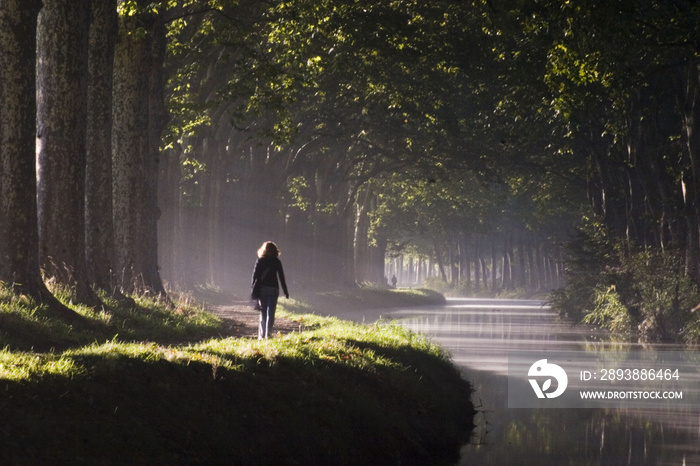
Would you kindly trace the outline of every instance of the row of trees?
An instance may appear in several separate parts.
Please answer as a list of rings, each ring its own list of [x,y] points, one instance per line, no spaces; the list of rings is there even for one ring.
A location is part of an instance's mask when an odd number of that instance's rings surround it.
[[[698,19],[700,10],[695,2],[608,2],[604,6],[579,0],[564,6],[544,3],[541,9],[534,11],[532,21],[546,23],[550,33],[546,74],[544,78],[553,99],[552,107],[561,114],[567,132],[561,149],[580,160],[579,164],[586,167],[586,180],[592,215],[604,223],[613,237],[633,242],[643,247],[684,251],[688,274],[698,278],[698,183],[697,163],[699,146],[698,119],[700,115]],[[530,40],[540,40],[531,35]]]
[[[60,284],[74,288],[77,300],[92,305],[99,303],[95,288],[117,295],[117,288],[128,293],[147,288],[159,293],[164,290],[158,274],[156,240],[156,191],[158,151],[163,123],[163,65],[165,53],[165,28],[161,17],[133,2],[120,2],[121,16],[115,0],[27,1],[3,0],[0,4],[0,74],[0,127],[3,140],[0,149],[0,280],[18,291],[36,297],[69,315],[50,294],[43,282],[42,271]]]
[[[433,251],[431,255],[420,254],[414,251],[421,249],[430,253],[430,248],[410,248],[402,254],[390,258],[385,268],[384,282],[391,283],[389,278],[395,276],[400,286],[415,287],[426,286],[440,291],[457,292],[469,295],[486,293],[491,294],[498,294],[502,292],[521,293],[525,291],[544,292],[561,287],[565,284],[565,276],[562,249],[560,245],[550,244],[537,238],[527,232],[522,231],[516,236],[511,232],[505,235],[497,235],[453,238],[449,243],[448,261],[442,260],[444,253]],[[371,282],[379,283],[379,279],[372,277]]]
[[[532,24],[545,24],[547,28],[547,66],[543,81],[549,91],[562,137],[558,150],[584,169],[589,203],[588,220],[569,249],[569,286],[556,295],[558,307],[565,312],[646,340],[673,340],[681,337],[697,343],[700,325],[690,310],[698,301],[700,230],[698,179],[700,87],[700,8],[697,2],[595,2],[577,1],[562,5],[548,2],[540,3],[527,21]],[[524,34],[518,38],[532,44],[543,40],[535,34]]]
[[[239,6],[236,13],[219,10],[174,23],[171,27],[170,81],[171,129],[168,140],[166,169],[161,172],[163,220],[161,231],[161,260],[166,278],[187,287],[203,281],[242,290],[255,249],[263,239],[275,238],[285,250],[285,261],[301,283],[353,284],[359,281],[383,283],[385,257],[411,247],[441,263],[470,262],[465,254],[457,258],[454,237],[469,240],[498,231],[505,236],[523,230],[540,242],[533,249],[560,241],[573,214],[559,214],[568,200],[581,204],[584,182],[573,195],[556,183],[557,174],[546,172],[518,151],[492,111],[503,89],[495,85],[504,71],[492,55],[499,31],[489,30],[494,13],[485,2],[398,2],[391,4],[308,2]],[[550,202],[541,193],[552,187],[561,192]],[[537,288],[548,288],[549,282],[527,279]],[[456,274],[457,280],[470,280],[465,272]],[[538,172],[536,182],[527,177]]]
[[[206,240],[191,248],[186,262],[201,264],[193,279],[175,262],[165,274],[184,282],[206,278],[225,287],[234,277],[229,271],[239,265],[244,272],[258,241],[269,236],[288,246],[286,257],[307,281],[384,281],[383,258],[411,248],[448,268],[461,263],[463,272],[444,276],[475,280],[476,269],[457,239],[476,245],[480,237],[516,238],[522,232],[538,241],[531,250],[555,250],[573,238],[575,226],[602,226],[608,240],[619,250],[649,249],[682,258],[682,275],[698,283],[697,143],[698,79],[698,6],[693,2],[598,2],[580,0],[568,2],[398,2],[387,4],[323,2],[282,2],[246,10],[245,21],[230,22],[233,15],[215,14],[179,31],[180,42],[170,61],[178,71],[171,85],[178,118],[185,116],[172,146],[173,171],[169,180],[184,180],[168,205],[171,225],[188,225],[180,238],[169,238],[164,251],[185,251],[193,238],[204,238],[193,230],[207,224]],[[611,264],[609,255],[601,252],[595,267],[602,272]],[[560,281],[527,280],[534,288],[560,285]],[[193,109],[208,108],[207,118],[186,118]],[[553,270],[562,270],[561,255],[552,251]],[[487,245],[477,257],[493,262]],[[195,56],[196,64],[183,67],[179,60]],[[197,51],[185,46],[196,37]],[[504,273],[502,287],[512,284]]]
[[[19,1],[1,0],[1,108],[0,279],[20,291],[46,297],[39,270],[75,288],[80,300],[95,303],[94,289],[165,292],[161,279],[187,288],[205,282],[243,292],[258,244],[271,238],[281,244],[292,281],[333,285],[384,280],[385,257],[408,251],[431,257],[448,281],[483,284],[486,270],[493,288],[528,287],[543,289],[558,285],[562,269],[559,248],[577,224],[601,225],[611,242],[668,252],[683,258],[683,274],[698,282],[700,229],[697,180],[699,70],[697,33],[699,9],[695,2],[596,2],[591,0],[516,2],[473,0],[465,2],[404,0],[393,2],[180,0],[152,2],[137,0]]]

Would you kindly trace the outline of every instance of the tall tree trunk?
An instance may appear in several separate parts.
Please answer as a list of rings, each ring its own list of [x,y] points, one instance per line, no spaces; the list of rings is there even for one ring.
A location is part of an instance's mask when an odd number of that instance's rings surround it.
[[[480,239],[477,235],[475,238],[475,245],[473,257],[474,263],[474,292],[477,293],[479,292],[481,279],[481,273],[480,258],[481,252],[480,243]]]
[[[510,290],[514,288],[513,283],[512,260],[512,232],[508,231],[504,234],[504,241],[502,265],[502,289],[506,290]]]
[[[463,246],[461,252],[463,262],[464,266],[463,277],[465,284],[462,288],[468,296],[472,291],[471,264],[471,259],[468,253],[468,243],[466,235],[465,237],[462,237],[462,242]]]
[[[489,272],[487,262],[485,258],[484,257],[480,257],[480,265],[482,270],[482,274],[483,288],[485,292],[488,292],[489,288],[488,287]],[[492,289],[492,291],[496,291],[494,290]]]
[[[526,245],[527,251],[528,271],[529,275],[529,279],[528,281],[530,290],[539,290],[539,285],[538,268],[533,256],[533,249],[536,246],[533,244],[532,235],[529,235],[529,239]]]
[[[85,205],[88,43],[90,6],[88,0],[54,0],[46,2],[39,15],[38,26],[37,104],[38,192],[40,260],[48,274],[64,284],[75,287],[76,299],[92,306],[99,302],[88,284],[85,249]]]
[[[491,238],[491,262],[492,268],[491,273],[492,291],[494,294],[498,293],[497,272],[497,258],[495,238]]]
[[[157,75],[163,66],[161,46],[163,29],[158,18],[151,13],[141,13],[120,18],[120,32],[115,52],[114,92],[120,98],[115,100],[113,106],[113,191],[115,238],[115,263],[119,286],[126,292],[151,292],[165,295],[157,264],[157,221],[158,217],[157,196],[158,164],[159,151],[155,139],[159,140],[162,121],[162,108],[154,102],[163,97],[158,90]]]
[[[221,198],[223,190],[221,176],[225,174],[219,148],[215,138],[211,138],[210,143],[210,151],[212,155],[210,163],[211,168],[210,172],[208,193],[209,201],[208,211],[209,231],[209,240],[207,253],[208,261],[207,279],[209,283],[218,285],[218,277],[220,269],[219,259],[222,255],[222,247],[224,243],[224,239],[222,235],[222,224],[221,215],[223,208],[223,202]]]
[[[112,273],[114,250],[114,240],[112,210],[112,158],[111,149],[113,66],[114,50],[118,29],[117,0],[91,0],[92,20],[89,39],[87,118],[86,161],[86,201],[85,205],[86,237],[86,255],[89,279],[98,288],[112,292]]]
[[[444,283],[448,283],[448,278],[446,273],[443,259],[442,252],[439,247],[437,240],[434,240],[433,243],[435,257],[437,262],[441,278]]]
[[[688,243],[686,247],[687,267],[688,274],[695,279],[696,283],[700,283],[700,144],[700,63],[690,63],[686,80],[687,86],[685,95],[684,116],[684,125],[687,151],[691,169],[690,178],[686,184],[688,191],[686,202],[686,207],[688,227]]]
[[[526,251],[523,236],[524,238],[524,231],[520,229],[518,237],[518,255],[519,265],[516,276],[518,277],[516,287],[522,287],[523,289],[527,289],[527,279],[526,256]]]
[[[37,0],[0,0],[0,280],[12,287],[15,292],[28,295],[49,306],[51,310],[65,317],[77,318],[78,314],[62,305],[47,289],[41,278],[38,253],[39,249],[36,194],[36,45],[37,17],[42,3]]]
[[[380,234],[375,238],[376,246],[373,250],[372,259],[373,276],[377,282],[380,282],[385,285],[391,278],[391,276],[385,274],[385,260],[388,241],[386,237]]]
[[[332,177],[324,165],[316,171],[315,181],[316,195],[313,217],[313,279],[317,281],[323,281],[344,286],[355,286],[353,243],[354,233],[354,222],[351,214],[352,210],[345,211],[347,191],[347,182],[332,186],[329,181]],[[334,209],[327,209],[331,204]]]
[[[361,282],[365,281],[376,282],[372,269],[371,252],[369,242],[369,235],[370,221],[369,214],[372,208],[374,196],[371,188],[366,188],[362,194],[361,199],[357,206],[356,224],[354,235],[354,256],[356,279]]]
[[[163,160],[159,170],[159,204],[161,208],[161,219],[159,223],[159,263],[162,268],[162,278],[171,283],[177,283],[179,279],[178,269],[175,265],[178,261],[182,250],[177,246],[179,236],[178,219],[179,211],[178,204],[181,174],[177,149],[173,148],[166,151],[167,156]]]
[[[453,288],[457,288],[459,284],[460,272],[459,265],[460,257],[459,252],[460,248],[458,235],[454,234],[450,241],[452,246],[449,249],[449,255],[451,276],[450,279],[451,285]]]
[[[537,285],[536,290],[541,291],[546,287],[545,281],[544,258],[542,252],[543,247],[541,243],[537,242],[534,246],[534,251],[535,259],[534,261],[536,269],[537,279]]]
[[[161,16],[153,16],[152,35],[148,76],[148,130],[146,163],[145,167],[147,174],[145,186],[145,200],[147,213],[145,219],[147,235],[144,239],[146,243],[146,256],[144,262],[145,267],[143,273],[147,287],[159,294],[165,295],[165,291],[160,274],[158,259],[158,222],[160,218],[160,210],[158,204],[158,178],[160,161],[164,157],[160,149],[163,131],[167,122],[168,117],[165,102],[165,84],[166,80],[164,67],[167,47],[166,28]]]

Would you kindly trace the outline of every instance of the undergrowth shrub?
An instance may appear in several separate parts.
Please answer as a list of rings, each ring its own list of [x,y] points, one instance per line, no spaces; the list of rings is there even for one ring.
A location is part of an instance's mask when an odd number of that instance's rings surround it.
[[[422,286],[423,287],[440,293],[444,295],[458,294],[458,290],[455,290],[453,286],[449,282],[445,282],[441,277],[428,277],[424,279]]]
[[[609,239],[600,225],[591,224],[581,229],[578,236],[567,246],[567,286],[552,293],[552,306],[559,313],[584,322],[602,326],[623,337],[632,337],[644,342],[666,342],[683,340],[689,343],[697,343],[700,339],[700,324],[690,310],[698,301],[698,288],[691,278],[686,274],[682,255],[674,252],[640,248],[630,244]]]
[[[594,292],[595,297],[593,309],[583,317],[583,322],[591,324],[595,324],[609,329],[614,333],[618,335],[629,337],[633,335],[633,320],[626,306],[620,301],[620,297],[613,285],[606,289],[603,287],[598,287]]]

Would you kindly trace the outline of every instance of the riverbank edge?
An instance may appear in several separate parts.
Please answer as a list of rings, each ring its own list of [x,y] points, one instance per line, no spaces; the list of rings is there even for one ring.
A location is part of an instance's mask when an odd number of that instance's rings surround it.
[[[309,314],[287,313],[285,317],[298,320],[300,331],[263,342],[246,338],[218,338],[168,346],[143,337],[122,343],[116,333],[111,341],[83,346],[68,343],[69,350],[43,352],[5,350],[0,358],[2,368],[0,412],[3,422],[0,432],[2,464],[30,464],[70,462],[74,464],[292,464],[371,464],[383,463],[420,464],[455,464],[460,446],[468,440],[474,413],[470,399],[471,388],[441,349],[394,324],[364,325]],[[196,316],[199,311],[177,307],[174,314]],[[25,368],[26,376],[6,376]]]

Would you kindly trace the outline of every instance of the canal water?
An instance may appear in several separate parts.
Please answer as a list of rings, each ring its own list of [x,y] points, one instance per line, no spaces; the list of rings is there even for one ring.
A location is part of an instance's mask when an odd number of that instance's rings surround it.
[[[449,351],[454,361],[474,387],[473,400],[478,412],[475,421],[476,427],[469,443],[462,448],[460,465],[700,465],[700,405],[660,407],[653,403],[637,407],[547,409],[543,408],[508,408],[508,356],[522,351],[554,351],[589,352],[599,350],[617,350],[621,345],[611,341],[606,333],[589,326],[576,325],[563,321],[541,301],[460,299],[450,299],[447,306],[419,309],[401,309],[383,313],[383,317],[398,318],[402,326],[427,335]],[[682,348],[667,346],[622,345],[626,351],[674,351]],[[367,320],[377,316],[363,316],[358,320]]]

